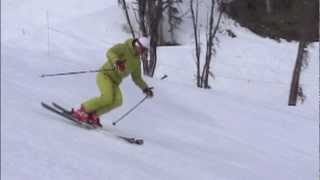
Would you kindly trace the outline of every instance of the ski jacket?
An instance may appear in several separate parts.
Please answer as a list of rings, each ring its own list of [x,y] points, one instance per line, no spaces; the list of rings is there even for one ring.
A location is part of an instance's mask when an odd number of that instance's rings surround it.
[[[118,85],[121,83],[122,79],[126,77],[130,74],[135,84],[143,90],[143,89],[147,88],[147,84],[145,82],[142,78],[141,71],[141,63],[139,54],[135,52],[133,43],[133,39],[129,39],[123,43],[117,44],[115,45],[107,51],[106,56],[108,60],[107,61],[102,67],[101,69],[101,73],[103,73],[109,77],[114,83]],[[124,61],[125,65],[125,69],[123,71],[119,71],[116,67],[116,62],[119,60]]]

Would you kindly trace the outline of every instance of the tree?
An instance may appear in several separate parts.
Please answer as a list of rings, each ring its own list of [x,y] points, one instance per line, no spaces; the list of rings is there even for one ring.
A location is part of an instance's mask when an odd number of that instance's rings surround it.
[[[175,31],[181,23],[182,22],[182,18],[179,15],[179,11],[177,7],[178,4],[183,2],[181,1],[183,0],[167,0],[167,5],[163,8],[166,9],[167,9],[167,13],[168,19],[169,28],[168,32],[170,33],[170,38],[171,44],[176,44],[175,33]]]
[[[168,31],[172,34],[171,36],[173,40],[173,34],[174,30],[180,22],[179,21],[178,12],[175,4],[183,2],[180,0],[137,0],[133,3],[136,5],[134,10],[135,10],[136,19],[139,25],[140,35],[145,36],[149,36],[151,40],[150,43],[150,47],[149,52],[142,55],[143,69],[144,74],[152,77],[154,74],[157,62],[157,47],[163,37],[161,31],[161,24],[163,24],[163,18],[165,10],[168,9],[169,19],[170,30]],[[125,12],[128,24],[129,24],[133,37],[135,37],[134,33],[127,10],[127,6],[125,0],[118,0],[118,3],[121,4]]]
[[[292,75],[288,105],[291,106],[295,106],[297,103],[298,98],[300,98],[303,102],[305,98],[302,87],[300,85],[300,76],[302,67],[307,64],[307,52],[306,48],[307,48],[310,41],[308,40],[308,36],[311,32],[310,28],[304,28],[307,27],[309,22],[304,19],[308,19],[308,17],[312,17],[312,11],[310,11],[308,7],[312,6],[314,4],[310,3],[304,3],[304,5],[300,8],[302,13],[301,14],[304,20],[300,21],[299,36],[300,39],[298,51],[295,66]]]
[[[162,19],[163,7],[163,0],[137,0],[135,3],[137,7],[137,10],[138,14],[137,19],[141,33],[144,36],[149,36],[151,40],[150,42],[150,46],[149,53],[142,56],[143,66],[144,74],[153,77],[157,62],[157,42],[159,38],[159,28],[160,20]],[[148,60],[148,56],[149,54],[149,59]]]
[[[213,47],[214,33],[213,22],[214,24],[214,11],[215,1],[213,0],[211,0],[210,16],[209,21],[208,28],[207,26],[208,31],[206,35],[207,40],[206,45],[206,50],[205,63],[203,67],[201,78],[201,87],[205,88],[209,88],[208,80],[210,69],[210,65],[213,51],[214,51]],[[216,28],[217,30],[217,25]]]
[[[155,0],[151,1],[147,1],[147,22],[149,31],[149,35],[151,39],[149,53],[150,53],[147,72],[145,73],[151,77],[153,77],[155,70],[157,62],[157,41],[159,37],[159,24],[162,17],[163,9],[163,0]]]
[[[198,21],[199,19],[199,2],[200,1],[196,0],[196,4],[194,8],[194,0],[190,0],[190,7],[192,19],[193,24],[193,28],[195,43],[196,64],[196,71],[197,69],[196,77],[197,87],[201,87],[201,83],[200,68],[200,62],[201,48],[200,33]]]
[[[147,5],[146,7],[147,1],[148,0],[137,0],[136,2],[138,9],[137,7],[138,16],[137,20],[139,25],[139,30],[140,28],[141,33],[143,36],[147,36],[148,35],[147,31],[145,17],[146,19],[146,11]]]
[[[127,5],[125,0],[118,0],[119,6],[120,4],[125,14],[127,20],[128,26],[129,24],[130,31],[132,35],[133,38],[135,38],[135,34],[132,26],[128,12]]]
[[[160,39],[162,39],[160,31],[161,27],[160,26],[163,19],[163,14],[167,8],[171,8],[171,11],[175,11],[172,9],[174,3],[179,3],[181,0],[144,0],[137,0],[136,2],[138,14],[137,20],[139,24],[139,28],[141,32],[141,34],[145,36],[149,36],[151,39],[149,53],[149,60],[147,54],[142,57],[143,64],[144,74],[149,75],[147,76],[153,77],[155,70],[157,62],[157,47]]]
[[[191,12],[192,16],[194,33],[195,41],[196,60],[197,72],[197,86],[201,88],[210,88],[209,82],[208,80],[209,78],[209,74],[213,74],[210,70],[210,66],[213,54],[214,52],[215,54],[214,43],[214,39],[218,30],[224,8],[224,3],[220,2],[220,11],[219,15],[218,20],[215,26],[214,25],[214,16],[215,4],[216,4],[215,0],[211,0],[211,3],[209,15],[209,21],[207,26],[206,43],[206,49],[205,62],[203,67],[202,70],[201,77],[200,74],[201,71],[200,66],[200,58],[201,54],[200,39],[200,31],[198,25],[198,23],[199,1],[197,0],[196,3],[196,14],[194,11],[194,0],[191,0],[190,3]]]
[[[299,83],[300,81],[300,79],[301,69],[304,63],[305,62],[307,61],[306,58],[307,51],[306,50],[308,43],[307,41],[301,40],[299,44],[298,52],[294,69],[292,76],[290,92],[288,105],[291,106],[295,106],[297,102],[298,97],[300,97],[302,99],[302,103],[304,101],[305,97],[303,93],[303,90]]]
[[[266,11],[269,15],[270,14],[272,13],[271,0],[266,0]]]

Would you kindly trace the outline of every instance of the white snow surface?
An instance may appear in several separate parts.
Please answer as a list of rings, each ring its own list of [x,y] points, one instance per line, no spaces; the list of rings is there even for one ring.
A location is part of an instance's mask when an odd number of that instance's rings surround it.
[[[99,94],[95,81],[95,73],[47,78],[40,78],[40,74],[98,69],[105,61],[105,51],[114,44],[124,41],[131,36],[122,29],[126,21],[116,1],[88,0],[55,1],[41,0],[3,0],[1,8],[1,154],[1,179],[10,180],[130,180],[213,180],[308,180],[317,179],[319,175],[319,158],[318,154],[319,142],[319,44],[314,42],[309,48],[309,66],[302,72],[301,84],[307,97],[305,102],[295,107],[287,107],[292,72],[298,48],[298,42],[275,41],[267,38],[262,38],[226,19],[218,36],[220,40],[216,55],[213,59],[212,66],[215,78],[210,80],[211,90],[195,88],[195,65],[193,37],[189,16],[185,16],[185,22],[182,26],[180,38],[183,42],[182,46],[170,47],[159,47],[158,63],[155,78],[144,77],[148,84],[154,87],[155,97],[148,100],[116,126],[112,127],[111,123],[142,99],[143,95],[128,77],[121,85],[124,101],[123,106],[107,114],[102,117],[104,126],[112,132],[143,138],[146,143],[142,146],[131,145],[111,136],[94,131],[80,128],[60,117],[47,111],[40,106],[40,102],[56,102],[66,107],[78,107],[80,103]],[[232,29],[238,37],[232,39],[223,32],[227,28]],[[165,74],[169,75],[167,79],[159,80]],[[47,13],[49,18],[49,47]]]

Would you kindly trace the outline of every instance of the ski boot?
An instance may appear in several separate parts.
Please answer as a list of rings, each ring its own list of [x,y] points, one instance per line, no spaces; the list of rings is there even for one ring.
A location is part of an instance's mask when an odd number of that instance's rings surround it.
[[[76,110],[73,110],[72,108],[72,116],[77,120],[80,122],[87,122],[87,121],[89,117],[89,115],[85,110],[83,106],[81,106],[80,109]]]
[[[94,127],[98,127],[102,128],[103,127],[100,121],[100,120],[99,116],[95,113],[90,113],[88,118],[87,123],[93,125]]]

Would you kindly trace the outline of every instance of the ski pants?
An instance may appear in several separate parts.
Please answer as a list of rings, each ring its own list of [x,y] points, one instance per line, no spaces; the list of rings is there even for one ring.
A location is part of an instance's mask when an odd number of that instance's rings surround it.
[[[101,72],[99,72],[97,76],[97,84],[100,91],[101,95],[98,97],[93,98],[87,101],[82,104],[87,113],[95,113],[100,116],[101,115],[108,112],[113,109],[122,105],[122,94],[120,89],[118,85],[113,82],[108,76]]]

